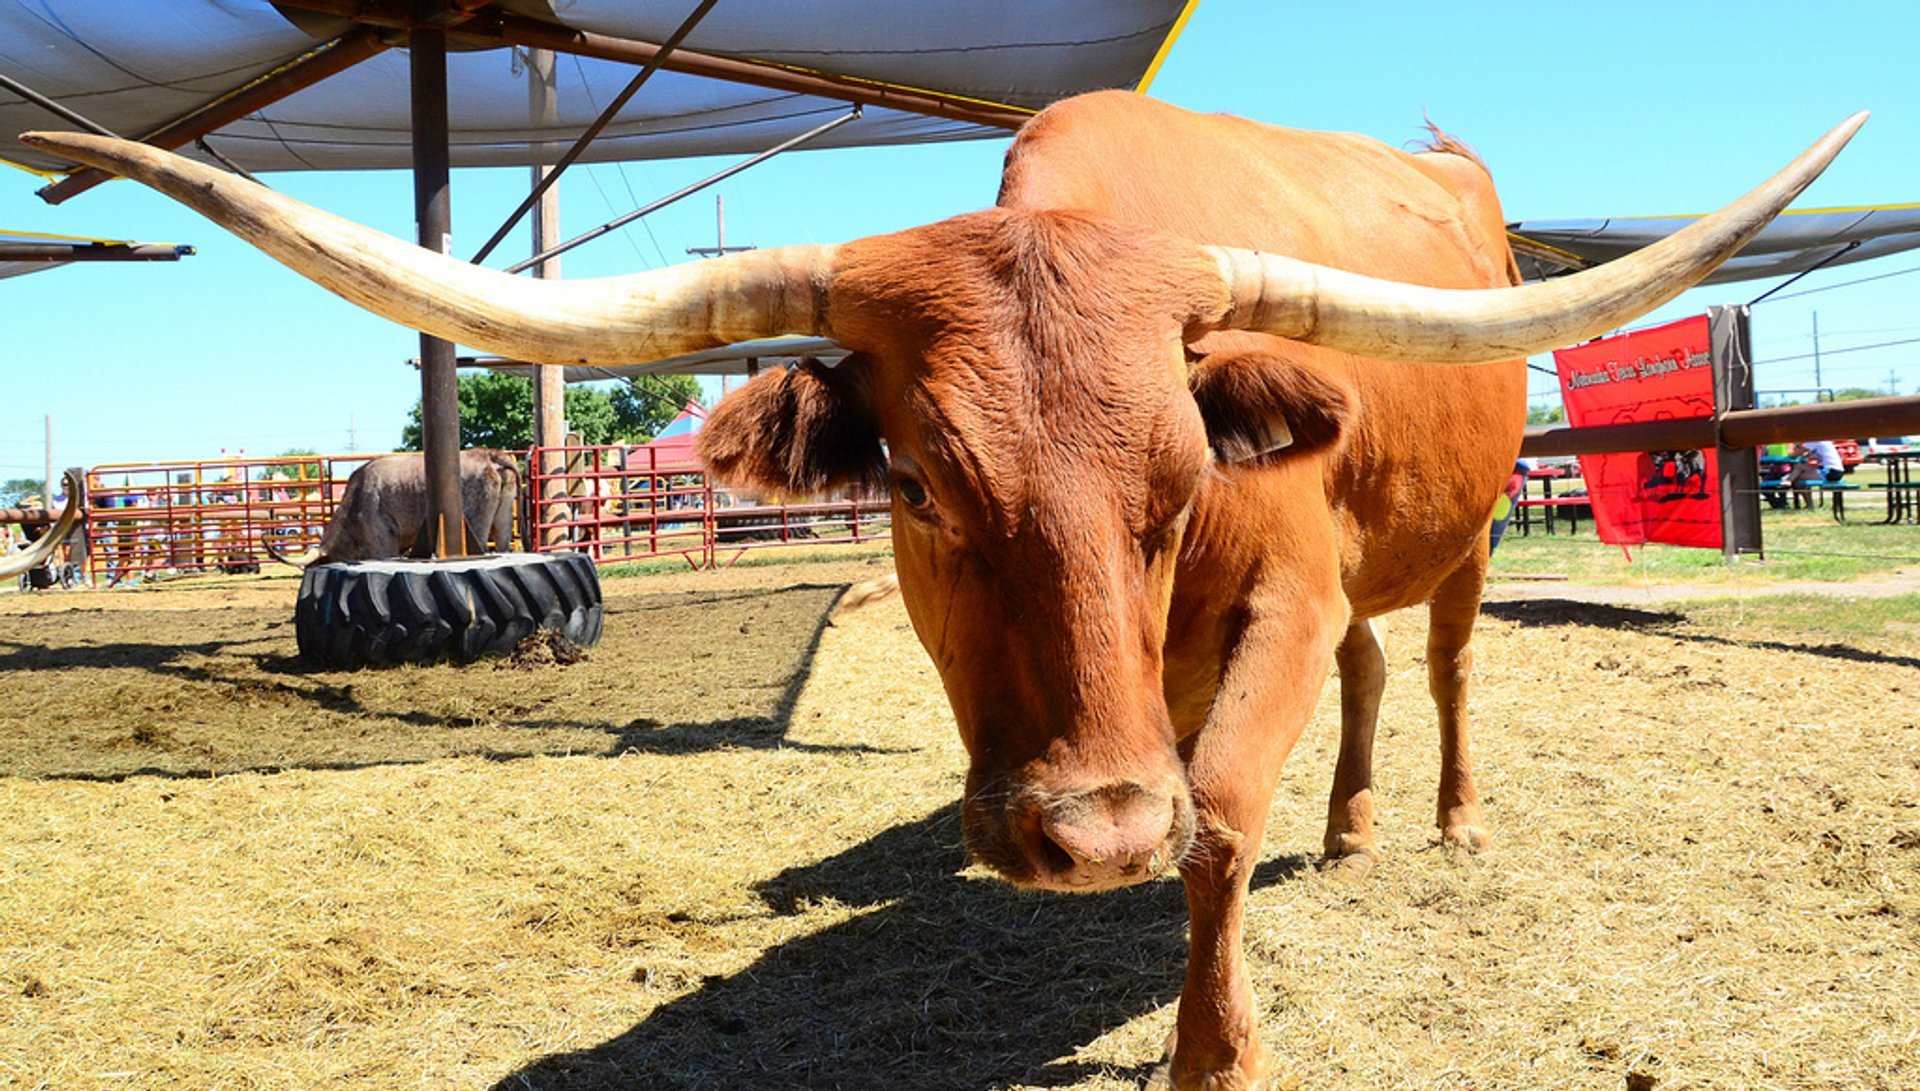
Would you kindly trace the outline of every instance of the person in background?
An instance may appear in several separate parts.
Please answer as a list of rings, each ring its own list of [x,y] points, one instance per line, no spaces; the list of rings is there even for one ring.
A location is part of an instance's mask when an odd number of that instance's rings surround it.
[[[1796,504],[1810,508],[1814,506],[1812,492],[1808,485],[1813,482],[1836,483],[1844,479],[1844,466],[1836,448],[1830,441],[1806,441],[1795,446],[1795,454],[1802,460],[1795,464],[1787,483],[1793,488]]]
[[[1827,483],[1839,483],[1844,477],[1844,465],[1834,444],[1829,441],[1807,441],[1801,448],[1808,463],[1815,466],[1820,475],[1820,479]]]
[[[1768,444],[1761,449],[1764,459],[1759,471],[1759,484],[1763,498],[1771,509],[1780,510],[1788,507],[1788,497],[1786,487],[1790,474],[1791,463],[1785,460],[1792,458],[1792,445],[1785,443]]]
[[[1528,475],[1535,467],[1535,460],[1519,457],[1502,493],[1496,500],[1490,531],[1490,553],[1498,547],[1518,501],[1524,494]]]

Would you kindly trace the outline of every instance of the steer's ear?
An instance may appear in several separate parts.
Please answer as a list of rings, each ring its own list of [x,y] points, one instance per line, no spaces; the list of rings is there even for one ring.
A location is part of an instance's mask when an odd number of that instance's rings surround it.
[[[1337,445],[1355,410],[1354,396],[1345,386],[1313,369],[1273,352],[1213,352],[1192,363],[1189,369],[1190,388],[1206,426],[1210,444],[1220,461],[1243,462],[1283,451],[1300,453]]]
[[[832,368],[810,357],[794,368],[763,374],[723,399],[704,422],[695,445],[699,457],[721,484],[788,494],[818,494],[845,486],[877,487],[885,481],[886,467],[866,380],[868,361],[856,353]]]

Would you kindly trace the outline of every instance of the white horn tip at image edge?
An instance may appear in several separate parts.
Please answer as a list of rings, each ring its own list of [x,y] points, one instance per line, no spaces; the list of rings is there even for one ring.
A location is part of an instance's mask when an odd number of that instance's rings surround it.
[[[67,500],[62,514],[49,531],[23,551],[0,558],[0,578],[8,578],[39,567],[48,561],[78,523],[80,514],[80,497],[83,482],[69,470],[64,476]]]
[[[1550,281],[1511,287],[1474,289],[1435,288],[1383,280],[1278,255],[1230,247],[1207,247],[1229,292],[1230,306],[1213,328],[1254,330],[1365,356],[1439,364],[1474,364],[1514,359],[1584,341],[1628,323],[1684,292],[1741,249],[1813,182],[1868,118],[1863,110],[1843,121],[1772,177],[1733,202],[1660,241],[1602,265]]]

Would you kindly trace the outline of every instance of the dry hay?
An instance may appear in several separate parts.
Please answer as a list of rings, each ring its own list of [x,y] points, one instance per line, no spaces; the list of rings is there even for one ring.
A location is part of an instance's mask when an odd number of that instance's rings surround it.
[[[823,623],[836,589],[875,571],[855,564],[609,583],[607,638],[584,663],[531,670],[413,668],[352,674],[308,673],[292,659],[289,582],[267,580],[192,602],[167,594],[66,596],[57,615],[0,603],[0,763],[0,1084],[29,1087],[1122,1088],[1137,1085],[1169,1027],[1184,960],[1182,898],[1172,882],[1087,899],[1024,895],[963,869],[953,805],[964,764],[942,693],[896,599]],[[1641,609],[1532,603],[1491,605],[1479,639],[1477,759],[1499,846],[1481,859],[1435,848],[1429,830],[1436,759],[1416,619],[1396,620],[1378,780],[1385,861],[1358,885],[1313,871],[1336,726],[1323,709],[1286,771],[1249,915],[1248,949],[1268,1041],[1289,1085],[1400,1088],[1908,1088],[1920,1083],[1920,736],[1911,651],[1749,642]]]

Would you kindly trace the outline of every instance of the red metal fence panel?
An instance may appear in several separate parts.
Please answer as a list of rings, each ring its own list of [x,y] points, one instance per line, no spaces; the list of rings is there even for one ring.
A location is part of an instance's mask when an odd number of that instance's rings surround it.
[[[582,550],[602,564],[678,555],[695,569],[733,563],[749,550],[783,545],[857,543],[885,539],[890,529],[890,505],[884,497],[866,496],[823,502],[753,502],[713,485],[701,466],[680,453],[664,453],[646,446],[586,445],[537,449],[530,453],[531,542],[538,551]],[[544,463],[564,468],[548,472],[539,469]]]
[[[270,534],[282,552],[298,553],[317,541],[351,471],[377,455],[341,455],[108,464],[93,467],[87,474],[88,576],[96,582],[112,584],[162,571],[247,571],[267,560],[261,541]]]
[[[530,476],[518,522],[525,549],[583,551],[601,564],[677,556],[696,569],[731,564],[750,550],[784,545],[858,543],[886,539],[891,511],[885,497],[867,496],[805,503],[753,502],[712,484],[702,468],[682,454],[665,454],[643,446],[562,446],[526,452]],[[317,542],[342,495],[348,476],[378,453],[102,464],[87,472],[88,576],[108,585],[160,572],[247,571],[268,560],[263,543],[269,538],[283,554],[298,554]],[[541,473],[542,454],[558,468]]]

